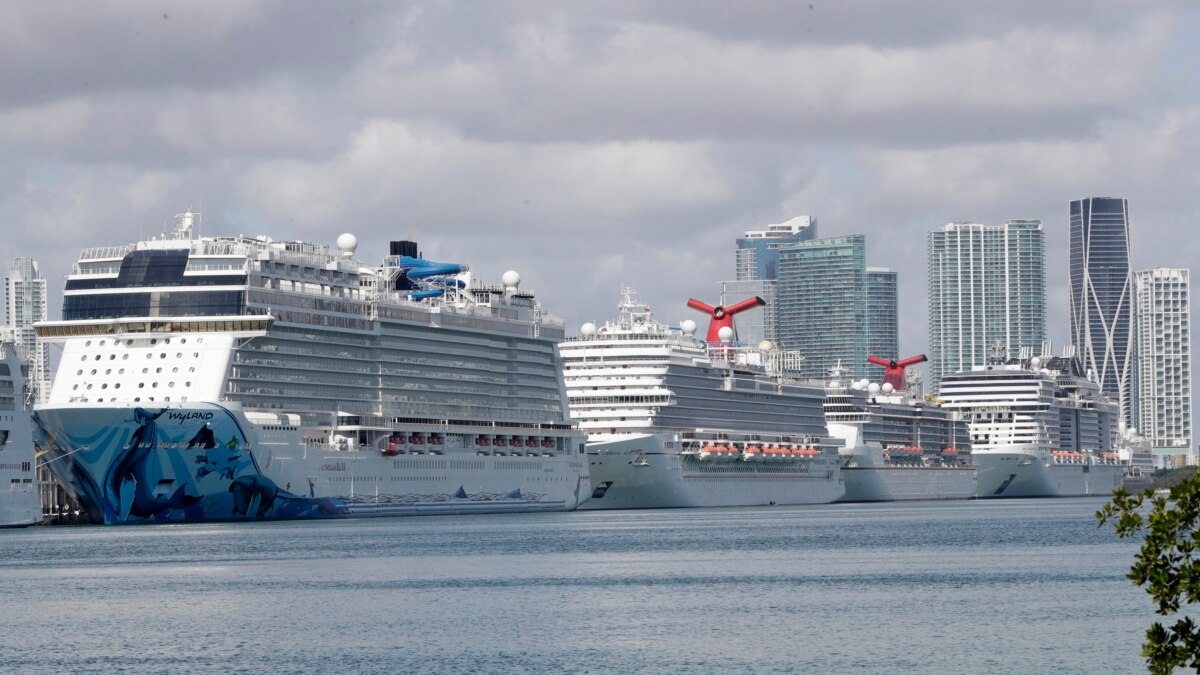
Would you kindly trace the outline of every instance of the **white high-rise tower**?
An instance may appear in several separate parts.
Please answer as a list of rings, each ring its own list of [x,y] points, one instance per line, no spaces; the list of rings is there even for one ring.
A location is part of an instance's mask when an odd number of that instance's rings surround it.
[[[931,387],[935,389],[943,376],[988,363],[990,349],[999,344],[1015,357],[1022,347],[1031,347],[1040,352],[1045,336],[1045,275],[1043,226],[1039,220],[1014,220],[998,226],[969,223],[951,223],[930,233],[928,242],[930,373]]]
[[[1192,412],[1189,270],[1157,268],[1134,273],[1134,284],[1136,301],[1135,328],[1138,355],[1136,369],[1137,412],[1136,423],[1140,434],[1149,440],[1156,455],[1174,456],[1170,463],[1181,464],[1186,456],[1188,465],[1197,463],[1192,444]]]
[[[5,308],[8,325],[14,330],[15,340],[22,357],[29,365],[28,382],[35,386],[40,401],[49,393],[49,366],[46,345],[38,343],[33,324],[47,319],[47,282],[41,275],[37,262],[31,258],[15,258],[9,273],[5,279]]]

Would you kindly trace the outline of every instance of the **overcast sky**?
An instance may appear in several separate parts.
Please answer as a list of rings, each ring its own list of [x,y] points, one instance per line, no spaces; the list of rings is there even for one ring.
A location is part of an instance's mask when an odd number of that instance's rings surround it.
[[[1016,0],[985,7],[950,0],[903,2],[461,2],[401,3],[216,1],[138,2],[6,3],[0,23],[0,260],[33,255],[50,281],[52,318],[60,317],[62,280],[83,246],[129,243],[158,231],[183,209],[203,210],[204,234],[259,234],[329,243],[346,230],[360,237],[359,259],[374,265],[392,239],[415,239],[429,258],[466,263],[491,280],[512,267],[574,334],[581,322],[612,317],[621,284],[633,284],[664,321],[688,318],[687,297],[716,301],[720,280],[733,278],[734,240],[740,233],[806,213],[818,217],[821,235],[866,234],[869,264],[900,271],[902,352],[927,352],[925,243],[928,231],[950,221],[1044,220],[1047,232],[1048,332],[1060,345],[1068,338],[1066,285],[1068,201],[1085,196],[1129,197],[1135,268],[1192,265],[1200,242],[1200,10],[1195,2]]]

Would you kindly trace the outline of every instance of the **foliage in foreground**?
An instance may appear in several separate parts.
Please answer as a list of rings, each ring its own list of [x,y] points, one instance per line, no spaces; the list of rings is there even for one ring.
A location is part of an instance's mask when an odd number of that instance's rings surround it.
[[[1115,489],[1113,500],[1103,506],[1096,516],[1101,525],[1111,522],[1117,535],[1122,538],[1144,534],[1144,542],[1127,576],[1138,586],[1143,586],[1157,605],[1156,613],[1169,617],[1179,612],[1181,605],[1200,601],[1200,560],[1197,555],[1200,538],[1200,478],[1193,474],[1172,487],[1169,496],[1155,496],[1153,488],[1132,496],[1122,488]],[[1179,666],[1200,669],[1200,627],[1189,617],[1184,616],[1168,627],[1157,621],[1147,630],[1142,652],[1151,673],[1169,673]]]

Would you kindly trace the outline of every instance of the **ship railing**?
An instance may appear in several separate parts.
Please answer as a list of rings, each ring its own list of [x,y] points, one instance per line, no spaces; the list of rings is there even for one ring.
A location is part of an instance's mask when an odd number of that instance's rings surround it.
[[[92,247],[83,249],[79,257],[79,261],[85,261],[107,259],[121,259],[131,251],[133,247],[127,246],[109,246],[107,247]]]

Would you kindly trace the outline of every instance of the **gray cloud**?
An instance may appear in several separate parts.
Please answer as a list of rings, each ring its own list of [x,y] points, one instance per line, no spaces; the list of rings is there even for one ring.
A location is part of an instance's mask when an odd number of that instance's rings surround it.
[[[733,240],[741,231],[809,212],[818,216],[823,234],[867,233],[870,263],[901,271],[903,351],[925,351],[925,235],[952,219],[997,223],[1010,218],[1042,218],[1047,225],[1051,318],[1065,312],[1066,208],[1078,196],[1113,193],[1131,198],[1136,266],[1188,265],[1197,255],[1189,230],[1200,218],[1194,191],[1200,180],[1200,102],[1193,77],[1198,50],[1188,37],[1200,21],[1196,7],[1182,3],[1063,2],[1047,6],[1024,1],[966,8],[950,2],[884,3],[756,3],[731,11],[728,3],[233,3],[99,3],[86,8],[20,2],[0,16],[0,257],[36,255],[57,290],[81,246],[125,243],[156,232],[183,208],[204,209],[206,233],[257,234],[331,242],[341,230],[359,234],[361,258],[374,263],[392,238],[416,238],[430,257],[468,262],[487,278],[513,267],[570,326],[611,316],[621,283],[635,283],[663,319],[684,319],[686,297],[716,298],[719,281],[733,276]],[[1053,318],[1049,333],[1061,341],[1067,326]]]

